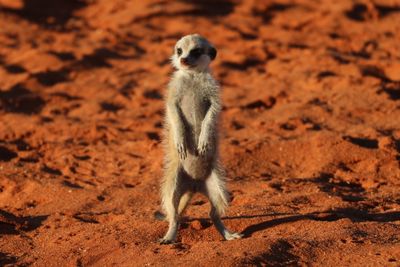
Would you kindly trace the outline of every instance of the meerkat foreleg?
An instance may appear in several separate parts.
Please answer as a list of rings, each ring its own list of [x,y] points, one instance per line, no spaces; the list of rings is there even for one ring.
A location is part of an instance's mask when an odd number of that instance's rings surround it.
[[[238,239],[242,237],[242,235],[238,233],[232,232],[227,229],[221,220],[221,216],[224,212],[228,204],[228,197],[224,182],[222,175],[219,170],[215,169],[211,172],[211,176],[206,180],[205,186],[206,194],[209,199],[211,203],[210,217],[219,233],[223,236],[225,240],[229,240]]]
[[[218,102],[214,100],[212,100],[209,108],[202,122],[200,135],[199,138],[198,145],[197,149],[200,155],[202,155],[206,154],[207,150],[210,149],[210,135],[211,135],[217,130],[215,129],[214,128],[216,123],[216,119],[219,111],[220,110],[220,106]]]
[[[181,113],[179,106],[175,103],[170,103],[172,104],[167,105],[167,116],[169,120],[170,125],[171,125],[174,142],[175,143],[178,154],[181,160],[185,159],[187,155],[186,148],[186,142],[184,132],[184,126]]]

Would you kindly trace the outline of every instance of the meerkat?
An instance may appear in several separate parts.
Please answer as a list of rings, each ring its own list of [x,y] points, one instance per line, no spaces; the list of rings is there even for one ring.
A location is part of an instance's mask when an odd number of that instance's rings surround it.
[[[219,86],[212,76],[209,67],[210,62],[215,59],[217,51],[205,38],[197,34],[191,34],[183,37],[176,43],[171,61],[176,70],[172,76],[166,97],[166,114],[164,130],[165,160],[165,173],[161,184],[162,206],[169,224],[169,228],[164,237],[160,239],[160,244],[169,244],[176,240],[179,224],[179,217],[185,209],[193,194],[197,192],[203,193],[209,200],[211,204],[210,217],[216,228],[226,241],[241,238],[241,234],[229,231],[221,220],[221,216],[228,204],[228,197],[223,172],[218,159],[218,117],[221,107],[219,92]]]

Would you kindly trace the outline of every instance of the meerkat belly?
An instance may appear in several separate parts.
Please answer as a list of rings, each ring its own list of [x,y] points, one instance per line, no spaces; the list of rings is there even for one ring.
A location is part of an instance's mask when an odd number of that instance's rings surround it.
[[[214,155],[206,156],[198,156],[197,148],[201,131],[202,124],[210,104],[201,96],[197,93],[193,92],[189,92],[182,97],[181,108],[185,123],[185,136],[188,154],[185,160],[183,160],[182,164],[185,171],[192,179],[205,179],[210,175],[212,168],[213,161],[210,157]]]

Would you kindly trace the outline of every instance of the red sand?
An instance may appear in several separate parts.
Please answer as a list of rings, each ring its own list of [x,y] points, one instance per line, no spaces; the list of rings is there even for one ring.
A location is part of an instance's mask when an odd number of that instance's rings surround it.
[[[45,0],[0,0],[0,216],[0,265],[67,266],[226,266],[253,265],[400,266],[400,46],[400,3],[393,0],[379,1],[222,1],[154,1],[94,0],[89,1]],[[159,181],[162,174],[162,150],[160,139],[163,105],[162,98],[172,69],[168,61],[173,45],[181,36],[195,32],[203,34],[216,45],[219,53],[212,67],[223,88],[223,100],[221,153],[233,199],[223,222],[230,228],[245,234],[245,239],[223,242],[208,218],[209,205],[201,195],[195,198],[181,227],[178,244],[160,246],[156,241],[166,231],[167,223],[154,220],[153,214],[159,207]]]

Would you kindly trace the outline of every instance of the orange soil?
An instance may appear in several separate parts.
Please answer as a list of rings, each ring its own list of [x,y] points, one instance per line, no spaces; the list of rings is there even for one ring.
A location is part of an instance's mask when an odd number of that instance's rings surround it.
[[[0,265],[67,266],[173,266],[304,265],[347,266],[395,266],[400,264],[400,73],[400,3],[393,0],[337,1],[239,1],[192,1],[57,0],[0,0]],[[211,66],[222,87],[223,106],[221,130],[221,156],[226,170],[232,201],[224,220],[228,227],[245,234],[245,239],[223,242],[208,218],[209,205],[204,197],[196,196],[180,229],[179,242],[173,245],[159,245],[156,241],[166,231],[167,223],[154,220],[153,214],[159,207],[159,181],[162,174],[162,150],[160,139],[163,115],[163,95],[172,69],[168,61],[173,45],[182,35],[195,32],[205,35],[218,48],[218,56]]]

